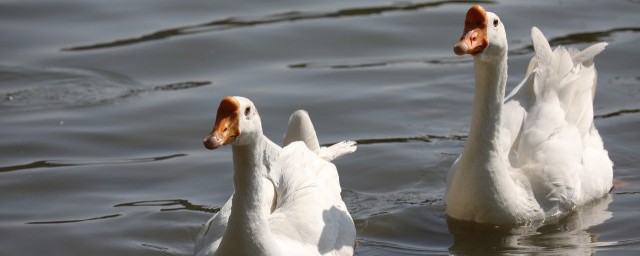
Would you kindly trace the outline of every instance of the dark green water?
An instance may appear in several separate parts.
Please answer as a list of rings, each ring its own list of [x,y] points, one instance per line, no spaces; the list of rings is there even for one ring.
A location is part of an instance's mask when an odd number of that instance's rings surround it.
[[[309,110],[322,144],[349,139],[361,142],[357,152],[336,161],[341,177],[344,198],[356,222],[359,245],[356,255],[483,255],[494,254],[605,255],[640,255],[640,65],[640,0],[488,1],[482,5],[501,16],[507,28],[510,47],[509,89],[521,80],[531,55],[530,28],[537,25],[553,43],[582,48],[599,41],[611,42],[597,60],[599,86],[595,101],[596,124],[614,163],[614,177],[625,185],[612,191],[611,196],[584,208],[559,223],[538,228],[495,230],[445,221],[443,200],[446,172],[463,147],[468,130],[473,89],[472,59],[455,57],[451,48],[462,32],[464,15],[472,2],[460,1],[308,1],[42,0],[8,0],[0,3],[0,255],[190,255],[202,224],[225,202],[233,190],[230,148],[207,152],[200,141],[210,131],[219,100],[230,94],[250,97],[260,110],[265,134],[277,142],[282,140],[289,114],[298,108]]]

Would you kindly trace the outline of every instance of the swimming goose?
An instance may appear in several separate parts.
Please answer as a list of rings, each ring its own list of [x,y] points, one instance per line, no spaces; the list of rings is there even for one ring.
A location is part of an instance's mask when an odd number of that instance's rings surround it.
[[[341,191],[338,174],[335,166],[315,153],[302,141],[291,141],[283,148],[270,141],[262,132],[261,121],[256,108],[250,100],[242,97],[226,97],[220,102],[213,131],[203,141],[206,148],[215,149],[225,145],[232,145],[234,169],[234,193],[215,216],[210,219],[199,235],[195,247],[195,255],[353,255],[353,248],[356,234],[354,224],[340,195]],[[356,146],[352,145],[347,149],[353,152]]]
[[[537,27],[533,27],[531,33],[535,55],[531,61],[524,80],[504,99],[507,78],[507,38],[502,20],[495,14],[484,10],[481,6],[475,5],[467,12],[463,35],[453,50],[458,55],[470,54],[474,57],[475,91],[469,137],[462,153],[451,168],[447,180],[446,213],[450,218],[489,224],[524,224],[564,215],[575,207],[606,195],[612,186],[612,163],[593,122],[593,101],[596,85],[596,72],[593,61],[593,57],[605,49],[606,43],[595,44],[582,51],[560,47],[552,50],[547,40]]]

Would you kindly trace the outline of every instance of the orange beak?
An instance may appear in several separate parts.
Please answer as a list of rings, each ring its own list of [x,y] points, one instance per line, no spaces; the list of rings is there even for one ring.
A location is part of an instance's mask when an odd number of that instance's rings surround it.
[[[487,17],[485,9],[478,5],[473,5],[468,11],[466,15],[464,31],[462,36],[459,42],[455,44],[454,49],[455,54],[460,56],[466,54],[470,54],[475,56],[483,52],[483,51],[489,44],[487,36]]]
[[[238,113],[240,106],[238,101],[232,97],[227,97],[222,100],[218,109],[216,118],[215,125],[212,131],[203,141],[204,146],[208,149],[211,150],[234,142],[237,137],[240,133],[239,126]]]

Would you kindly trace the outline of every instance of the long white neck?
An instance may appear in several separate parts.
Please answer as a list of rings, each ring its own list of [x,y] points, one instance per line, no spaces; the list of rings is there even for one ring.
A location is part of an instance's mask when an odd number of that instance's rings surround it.
[[[515,198],[510,195],[514,193],[514,183],[511,179],[506,161],[507,153],[501,150],[499,141],[501,129],[501,114],[507,77],[507,58],[505,54],[500,58],[495,58],[490,61],[485,61],[478,58],[474,59],[475,79],[475,94],[473,106],[470,133],[461,158],[458,163],[454,176],[450,177],[447,193],[447,214],[454,218],[481,222],[500,223],[512,217],[506,207],[510,207]]]
[[[467,144],[465,147],[463,156],[474,156],[474,161],[481,161],[485,160],[492,161],[496,153],[504,153],[499,151],[499,143],[501,124],[501,115],[507,79],[507,59],[506,54],[501,58],[496,58],[491,61],[486,61],[475,58],[474,62],[475,82],[475,94],[472,112],[471,126]],[[487,164],[485,163],[475,163],[478,164]]]
[[[472,111],[470,133],[457,169],[455,177],[451,186],[458,189],[449,190],[452,201],[456,201],[451,206],[467,212],[463,209],[492,209],[488,205],[501,205],[509,189],[513,185],[506,165],[507,153],[500,148],[501,114],[507,77],[507,60],[506,55],[501,58],[495,58],[490,61],[486,61],[476,58],[474,63],[475,77],[475,94]],[[489,213],[477,213],[481,214],[491,214]]]
[[[272,159],[278,155],[280,148],[261,134],[255,143],[247,145],[236,145],[232,146],[234,169],[234,184],[235,192],[233,196],[232,206],[227,229],[221,244],[218,255],[228,255],[225,253],[255,255],[259,252],[266,252],[273,251],[274,242],[271,241],[272,237],[267,219],[275,206],[275,193],[273,184],[268,178],[271,167]]]

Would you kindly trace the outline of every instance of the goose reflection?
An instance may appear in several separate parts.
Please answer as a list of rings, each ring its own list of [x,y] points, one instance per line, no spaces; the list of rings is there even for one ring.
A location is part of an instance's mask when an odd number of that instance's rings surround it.
[[[452,244],[449,248],[449,253],[457,255],[472,255],[524,253],[544,254],[547,252],[556,255],[593,255],[596,246],[608,243],[597,241],[598,235],[589,228],[601,224],[612,217],[612,213],[606,209],[612,200],[611,194],[606,197],[580,207],[571,214],[560,219],[539,223],[531,223],[527,226],[517,227],[491,226],[451,219],[447,219],[448,228],[454,239]],[[553,247],[553,251],[548,250]]]

